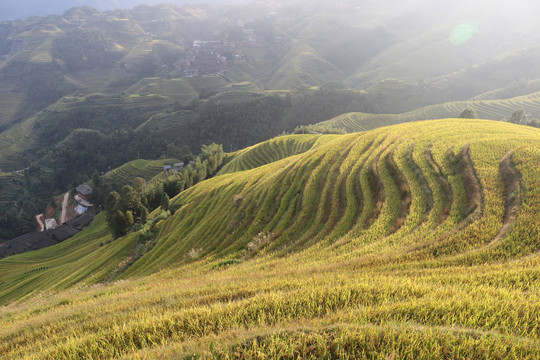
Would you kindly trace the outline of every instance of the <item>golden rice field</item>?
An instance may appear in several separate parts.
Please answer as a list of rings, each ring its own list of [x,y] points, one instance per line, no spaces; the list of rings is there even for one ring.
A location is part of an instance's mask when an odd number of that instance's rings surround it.
[[[144,229],[113,241],[100,215],[89,229],[54,247],[0,260],[0,359],[221,359],[244,358],[269,359],[540,359],[540,143],[540,129],[492,121],[451,119],[403,124],[355,134],[276,139],[239,153],[229,172],[195,185],[171,200],[174,215],[153,213],[154,240],[141,236]],[[154,246],[136,261],[134,252],[141,240]],[[271,151],[271,145],[288,149],[288,156],[276,156],[284,149]]]

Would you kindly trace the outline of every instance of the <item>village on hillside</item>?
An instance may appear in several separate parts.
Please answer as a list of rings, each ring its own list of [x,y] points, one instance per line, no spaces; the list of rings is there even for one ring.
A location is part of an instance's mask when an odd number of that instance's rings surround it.
[[[201,76],[220,75],[229,70],[232,66],[246,63],[246,57],[242,50],[240,50],[236,43],[232,43],[217,40],[209,41],[196,40],[193,44],[192,48],[188,50],[178,63],[175,64],[176,69],[180,70],[183,77],[189,78]],[[230,54],[231,60],[224,54]],[[257,40],[253,40],[256,46]]]
[[[38,231],[23,235],[14,239],[7,241],[0,245],[0,258],[40,249],[54,245],[66,240],[84,229],[91,224],[96,215],[96,212],[90,200],[93,190],[89,185],[84,184],[79,186],[75,189],[75,194],[71,201],[69,192],[63,196],[62,209],[59,218],[54,218],[55,210],[50,206],[44,214],[40,214],[35,217],[38,224]]]

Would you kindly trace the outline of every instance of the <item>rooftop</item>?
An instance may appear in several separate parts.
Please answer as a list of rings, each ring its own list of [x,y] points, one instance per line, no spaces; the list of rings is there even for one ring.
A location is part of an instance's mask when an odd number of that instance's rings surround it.
[[[92,194],[93,188],[88,185],[85,184],[78,186],[76,189],[77,192],[85,196],[88,196]]]

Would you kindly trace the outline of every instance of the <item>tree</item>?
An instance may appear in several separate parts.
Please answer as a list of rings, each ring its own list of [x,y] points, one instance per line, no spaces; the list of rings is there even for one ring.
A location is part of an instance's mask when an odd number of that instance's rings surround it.
[[[148,186],[146,182],[143,178],[137,177],[133,180],[132,185],[133,183],[133,189],[140,199],[142,205],[147,206],[147,200],[146,196],[144,196],[148,191]]]
[[[142,194],[138,193],[129,185],[125,185],[122,189],[122,194],[120,202],[120,209],[126,212],[131,211],[135,219],[138,220],[142,211],[143,205],[141,198]]]
[[[149,214],[149,213],[146,207],[143,207],[141,215],[141,219],[140,222],[141,224],[145,224],[147,221]]]
[[[67,32],[55,38],[51,47],[51,51],[54,58],[58,58],[69,69],[73,71],[97,67],[101,67],[111,65],[119,58],[120,54],[114,51],[112,44],[101,32],[79,28],[75,30]]]
[[[213,143],[209,145],[202,145],[201,149],[201,153],[200,157],[202,161],[208,160],[207,169],[207,173],[212,175],[222,163],[224,158],[225,154],[223,150],[223,146],[220,144]]]
[[[476,112],[473,108],[469,107],[466,107],[461,113],[459,116],[459,118],[466,119],[477,119],[478,117],[477,113]]]
[[[527,122],[527,116],[524,109],[516,109],[512,114],[509,120],[509,122],[516,124],[526,124]]]
[[[161,201],[161,205],[162,210],[167,211],[169,209],[170,201],[169,196],[165,193],[164,193]]]
[[[105,206],[106,210],[110,213],[113,213],[115,209],[118,205],[120,201],[120,195],[117,191],[114,191],[110,192],[106,199]]]
[[[146,196],[147,198],[148,208],[152,210],[155,209],[160,206],[161,201],[164,193],[164,188],[162,183],[159,183],[158,185],[151,188]]]
[[[528,124],[528,125],[533,127],[540,128],[540,120],[538,119],[533,119],[535,118],[531,119],[529,123]]]
[[[135,221],[134,218],[133,214],[132,212],[128,210],[125,215],[126,222],[126,226],[127,230],[133,226]]]
[[[110,224],[109,222],[109,227],[111,231],[113,236],[115,239],[120,237],[126,234],[128,230],[128,222],[126,218],[126,216],[122,211],[118,210],[116,210],[116,211],[112,217]]]

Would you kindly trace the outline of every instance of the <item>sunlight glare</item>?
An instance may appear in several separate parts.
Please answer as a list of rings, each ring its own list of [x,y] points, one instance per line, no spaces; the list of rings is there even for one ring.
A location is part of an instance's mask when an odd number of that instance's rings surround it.
[[[478,29],[478,22],[474,21],[468,21],[460,24],[455,27],[450,36],[450,42],[454,45],[460,45],[466,42],[471,39]]]

